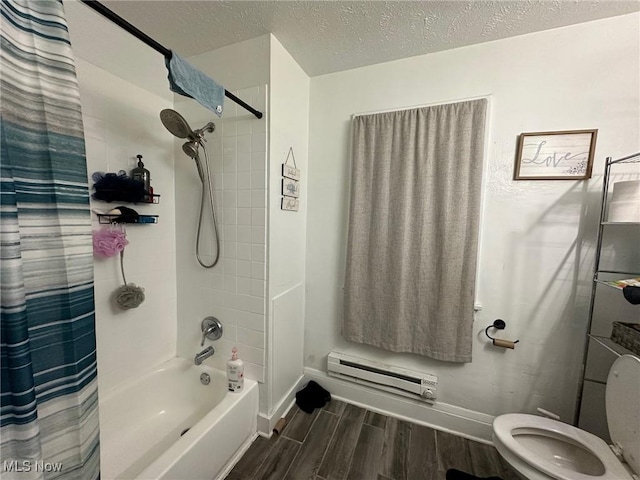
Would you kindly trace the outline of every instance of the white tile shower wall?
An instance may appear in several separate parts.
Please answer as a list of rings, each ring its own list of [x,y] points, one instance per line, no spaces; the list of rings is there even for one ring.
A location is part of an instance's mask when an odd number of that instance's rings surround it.
[[[178,355],[189,359],[202,349],[200,323],[204,317],[211,315],[222,321],[224,333],[220,340],[213,342],[206,340],[205,345],[213,345],[217,353],[205,362],[217,368],[224,369],[233,346],[237,346],[240,358],[245,362],[245,376],[263,383],[265,376],[265,334],[266,162],[267,156],[266,115],[260,120],[226,99],[222,120],[209,111],[189,100],[178,100],[175,107],[195,129],[211,120],[216,124],[215,132],[206,135],[206,145],[215,193],[215,208],[221,242],[221,253],[218,265],[208,270],[198,264],[195,255],[195,240],[201,192],[196,169],[181,150],[182,140],[176,140],[176,207],[178,294]],[[209,211],[205,209],[201,250],[207,263],[214,261],[215,245]],[[266,108],[266,85],[235,91],[237,96],[264,112]]]
[[[135,166],[137,154],[141,154],[146,167],[150,170],[154,191],[162,196],[159,205],[126,205],[142,214],[159,215],[159,223],[155,225],[130,225],[125,228],[129,244],[125,250],[124,263],[127,280],[145,288],[145,301],[138,308],[124,311],[114,305],[112,297],[114,291],[123,283],[118,258],[95,258],[94,262],[98,377],[99,387],[102,392],[145,371],[175,355],[177,303],[176,299],[174,166],[173,142],[160,123],[158,114],[161,109],[172,107],[171,102],[80,59],[76,59],[84,123],[88,173],[129,171]],[[122,204],[91,201],[92,209],[103,212]],[[110,227],[98,224],[94,215],[94,229]]]

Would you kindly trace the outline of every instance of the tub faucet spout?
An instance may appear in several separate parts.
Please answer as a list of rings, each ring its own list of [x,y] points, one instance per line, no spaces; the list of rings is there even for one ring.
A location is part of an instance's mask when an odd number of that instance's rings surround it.
[[[195,365],[200,365],[206,359],[214,355],[215,351],[214,346],[210,346],[195,355],[194,360]]]

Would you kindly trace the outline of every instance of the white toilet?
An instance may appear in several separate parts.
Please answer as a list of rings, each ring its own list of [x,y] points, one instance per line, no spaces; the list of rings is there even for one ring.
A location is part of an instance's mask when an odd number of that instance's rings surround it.
[[[507,414],[496,417],[493,424],[493,438],[495,446],[502,457],[527,480],[639,480],[640,468],[640,358],[630,355],[623,355],[615,361],[609,372],[606,388],[606,407],[608,426],[614,446],[609,446],[599,437],[567,424],[546,418],[525,414]]]

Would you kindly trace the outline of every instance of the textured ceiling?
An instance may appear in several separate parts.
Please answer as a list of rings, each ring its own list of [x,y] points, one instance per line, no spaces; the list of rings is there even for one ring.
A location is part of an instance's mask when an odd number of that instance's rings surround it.
[[[571,0],[423,1],[202,1],[170,1],[166,0],[126,1],[103,1],[111,9],[168,48],[188,57],[272,32],[307,73],[312,76],[428,53],[624,14],[640,10],[640,3],[636,0]]]

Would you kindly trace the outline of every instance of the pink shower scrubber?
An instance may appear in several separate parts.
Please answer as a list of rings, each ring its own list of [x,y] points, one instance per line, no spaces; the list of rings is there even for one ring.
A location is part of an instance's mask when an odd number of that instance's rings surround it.
[[[112,228],[93,230],[93,244],[94,254],[104,257],[112,257],[118,255],[125,247],[129,243],[124,232]]]

